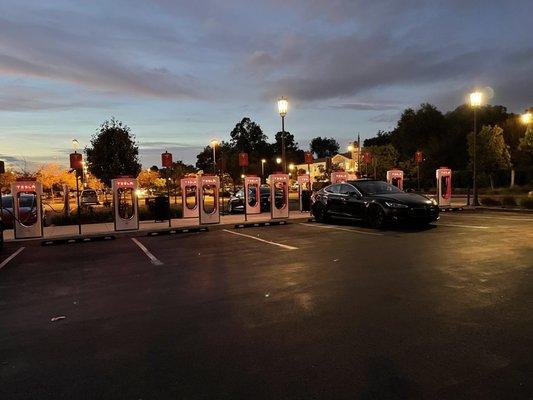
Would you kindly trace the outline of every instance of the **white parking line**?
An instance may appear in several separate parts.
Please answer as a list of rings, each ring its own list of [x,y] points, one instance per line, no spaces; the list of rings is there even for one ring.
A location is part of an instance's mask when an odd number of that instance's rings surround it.
[[[131,238],[131,239],[146,255],[150,260],[153,265],[163,265],[163,262],[162,262],[153,255],[140,241],[135,238]]]
[[[516,221],[529,222],[533,222],[533,218],[529,218],[525,217],[524,218],[516,217],[503,217],[497,216],[499,217],[489,216],[473,215],[469,215],[470,217],[475,218],[485,219],[502,220]],[[442,216],[452,216],[452,214],[445,214],[443,213],[439,215]],[[455,216],[460,216],[456,214],[455,214]]]
[[[385,234],[381,233],[373,232],[362,231],[354,229],[344,228],[334,226],[320,225],[311,224],[303,223],[298,223],[301,225],[318,228],[331,229],[335,230],[344,231],[361,234],[367,235],[378,236],[382,236]]]
[[[468,225],[458,224],[445,224],[439,223],[436,225],[440,226],[449,227],[456,227],[472,229],[488,229],[491,227],[485,226]]]
[[[2,269],[4,267],[13,259],[26,248],[24,247],[20,247],[20,248],[7,258],[0,264],[0,269]]]
[[[240,233],[225,229],[222,230],[225,231],[225,232],[240,236],[246,237],[252,239],[269,244],[274,245],[290,250],[296,250],[299,248],[297,247],[291,246],[278,243],[266,240],[253,236]]]

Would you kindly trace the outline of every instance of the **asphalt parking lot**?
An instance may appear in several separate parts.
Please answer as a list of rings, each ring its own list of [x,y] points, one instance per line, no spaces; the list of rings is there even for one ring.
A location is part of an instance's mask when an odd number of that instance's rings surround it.
[[[505,213],[458,213],[444,215],[435,226],[422,230],[408,228],[377,231],[349,222],[326,225],[305,222],[279,226],[241,229],[215,229],[209,232],[152,237],[122,237],[117,240],[46,247],[32,244],[8,243],[0,257],[0,399],[46,399],[117,398],[138,399],[184,398],[189,399],[226,398],[474,399],[531,399],[533,391],[533,215]]]

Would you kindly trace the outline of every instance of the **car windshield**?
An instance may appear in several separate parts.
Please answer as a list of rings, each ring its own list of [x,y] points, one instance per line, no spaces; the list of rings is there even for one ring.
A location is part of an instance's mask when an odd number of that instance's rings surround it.
[[[351,183],[365,195],[385,194],[396,193],[401,193],[401,190],[394,186],[382,181],[355,181]]]

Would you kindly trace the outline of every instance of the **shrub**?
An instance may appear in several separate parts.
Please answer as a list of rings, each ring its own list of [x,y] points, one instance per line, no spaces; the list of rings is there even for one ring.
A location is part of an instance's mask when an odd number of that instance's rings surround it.
[[[509,206],[513,207],[517,205],[517,203],[516,199],[512,196],[504,196],[501,201],[503,206]]]
[[[500,200],[490,197],[484,197],[482,198],[481,199],[481,204],[485,206],[501,206],[502,202],[501,204]]]
[[[520,203],[521,206],[528,209],[533,209],[533,198],[523,198]]]

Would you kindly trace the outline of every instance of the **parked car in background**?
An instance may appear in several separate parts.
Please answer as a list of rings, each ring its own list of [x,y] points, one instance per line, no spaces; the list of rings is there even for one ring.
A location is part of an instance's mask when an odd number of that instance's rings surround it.
[[[84,189],[81,194],[80,198],[81,204],[81,206],[98,205],[99,203],[98,196],[95,190],[93,189]]]
[[[235,194],[231,196],[228,202],[228,213],[244,213],[244,189],[239,189]],[[270,187],[266,185],[262,185],[259,189],[260,193],[260,206],[261,212],[266,212],[270,211]],[[248,198],[252,196],[251,189],[248,193]]]
[[[439,218],[439,208],[435,200],[413,193],[406,193],[394,186],[379,180],[362,179],[343,183],[329,185],[315,193],[312,197],[312,213],[318,222],[325,222],[332,217],[356,219],[368,222],[372,227],[379,228],[389,222],[397,222],[408,221],[425,224],[435,221]]]
[[[37,204],[35,195],[29,194],[21,194],[19,201],[20,219],[21,223],[28,225],[33,225],[37,219],[37,210],[36,208]],[[14,215],[13,204],[13,195],[3,195],[2,200],[1,219],[5,228],[13,228]]]

